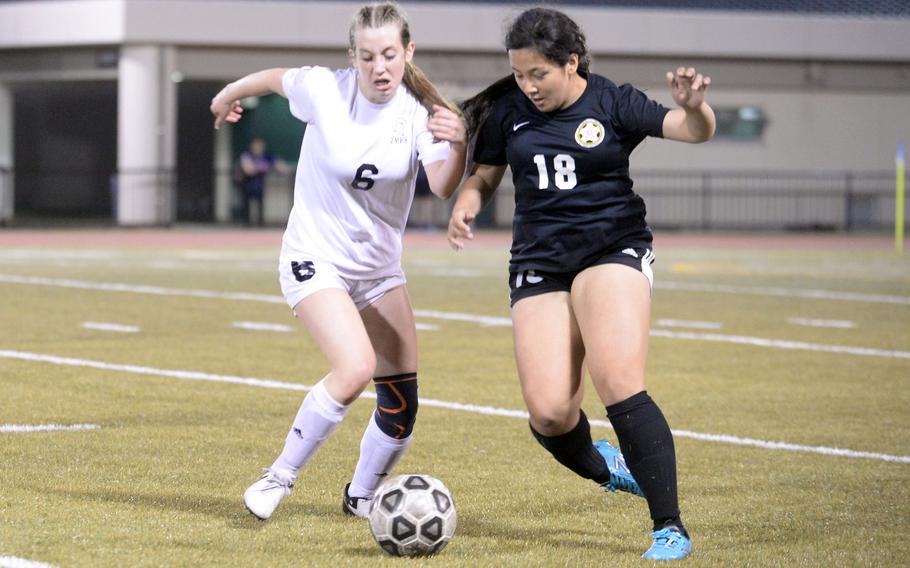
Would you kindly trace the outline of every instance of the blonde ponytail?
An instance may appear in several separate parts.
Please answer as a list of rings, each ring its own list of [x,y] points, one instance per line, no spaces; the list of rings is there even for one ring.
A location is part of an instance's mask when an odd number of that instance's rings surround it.
[[[460,113],[459,109],[445,98],[419,67],[411,62],[407,62],[405,68],[403,82],[408,89],[419,102],[432,114],[434,104],[445,107],[457,113]]]

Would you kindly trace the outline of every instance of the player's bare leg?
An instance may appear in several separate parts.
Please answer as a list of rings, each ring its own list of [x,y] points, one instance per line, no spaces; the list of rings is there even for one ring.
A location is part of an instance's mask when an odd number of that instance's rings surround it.
[[[626,399],[644,389],[650,313],[650,285],[645,275],[630,267],[618,264],[606,264],[589,268],[581,272],[573,282],[572,303],[579,331],[587,351],[586,365],[594,386],[603,403],[608,406]]]
[[[560,436],[575,427],[579,419],[578,413],[584,393],[582,378],[582,365],[585,353],[580,334],[569,304],[569,294],[564,292],[552,292],[522,299],[515,303],[512,310],[514,345],[522,394],[530,415],[530,424],[534,431],[547,436]]]
[[[294,310],[314,341],[328,360],[331,370],[322,381],[316,384],[304,400],[286,438],[284,448],[276,461],[244,494],[243,501],[248,510],[257,517],[264,520],[270,517],[283,499],[289,494],[301,468],[312,458],[343,420],[351,404],[359,395],[371,379],[376,365],[372,346],[359,314],[347,293],[341,289],[329,288],[314,293],[298,303]]]
[[[367,516],[375,490],[392,471],[409,447],[417,411],[417,374],[418,356],[416,328],[411,303],[405,286],[400,286],[385,293],[383,297],[361,311],[361,316],[376,355],[375,385],[377,394],[377,408],[368,423],[361,442],[360,455],[352,480],[345,488],[342,504],[342,512],[361,517]]]
[[[562,464],[581,477],[594,480],[609,491],[617,489],[640,494],[635,481],[625,468],[620,455],[604,457],[602,447],[596,447],[593,443],[587,418],[581,407],[583,396],[583,365],[585,353],[580,332],[570,304],[570,295],[566,292],[551,292],[519,299],[512,310],[516,355],[523,396],[529,411],[531,432],[540,444]]]
[[[688,555],[692,544],[681,520],[678,504],[675,448],[669,426],[660,410],[645,390],[645,368],[647,355],[650,312],[650,283],[644,273],[623,264],[605,264],[588,268],[577,276],[573,284],[572,301],[587,351],[586,363],[597,391],[605,405],[627,465],[647,499],[651,516],[654,522],[653,545],[645,554],[646,559],[678,559]]]

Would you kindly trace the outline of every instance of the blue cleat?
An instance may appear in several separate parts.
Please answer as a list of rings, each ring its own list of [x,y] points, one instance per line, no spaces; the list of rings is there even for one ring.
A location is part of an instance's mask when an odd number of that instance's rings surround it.
[[[643,554],[642,558],[653,560],[679,560],[688,556],[691,552],[691,540],[680,532],[674,528],[665,528],[658,531],[652,532],[651,536],[654,541],[651,547]]]
[[[618,449],[613,447],[606,439],[602,439],[594,442],[594,446],[604,458],[606,462],[610,473],[610,480],[602,485],[604,489],[611,492],[616,491],[623,491],[643,497],[645,496],[627,466],[624,458]]]

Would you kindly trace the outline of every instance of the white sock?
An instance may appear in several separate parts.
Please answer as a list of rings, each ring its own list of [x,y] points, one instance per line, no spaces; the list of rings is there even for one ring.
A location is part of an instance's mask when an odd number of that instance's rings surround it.
[[[325,388],[323,380],[316,384],[305,398],[297,414],[291,429],[287,435],[283,451],[272,466],[282,477],[288,477],[292,483],[296,478],[299,471],[313,456],[341,423],[351,405],[344,405],[334,400]]]
[[[360,450],[360,457],[348,492],[350,496],[372,498],[377,488],[387,477],[404,454],[411,442],[412,436],[402,439],[393,438],[382,431],[376,423],[374,414],[370,419],[362,439]]]

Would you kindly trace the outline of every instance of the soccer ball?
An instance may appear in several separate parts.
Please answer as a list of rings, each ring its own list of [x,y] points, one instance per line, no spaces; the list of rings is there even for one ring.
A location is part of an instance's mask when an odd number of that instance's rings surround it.
[[[421,474],[404,474],[390,478],[378,490],[374,496],[369,516],[370,529],[376,541],[385,552],[394,556],[422,556],[434,554],[440,551],[448,544],[455,532],[457,517],[454,502],[450,492],[442,482],[432,476]]]

